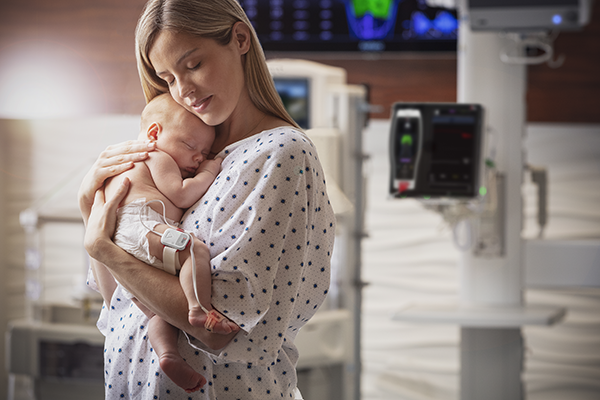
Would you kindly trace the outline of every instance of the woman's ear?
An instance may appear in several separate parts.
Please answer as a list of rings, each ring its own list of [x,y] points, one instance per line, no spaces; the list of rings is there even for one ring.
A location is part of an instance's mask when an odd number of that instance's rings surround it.
[[[245,23],[238,21],[233,25],[232,30],[232,39],[235,40],[236,47],[240,52],[241,55],[245,54],[249,51],[251,42],[251,35],[249,27]]]
[[[157,122],[152,122],[148,128],[147,133],[147,138],[151,141],[157,141],[158,137],[158,136],[162,131],[162,126]]]

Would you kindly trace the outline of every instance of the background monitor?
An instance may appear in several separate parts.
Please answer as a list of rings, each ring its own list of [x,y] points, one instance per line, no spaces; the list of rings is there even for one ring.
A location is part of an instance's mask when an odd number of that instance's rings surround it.
[[[480,179],[483,114],[481,106],[476,104],[444,103],[394,103],[390,136],[390,194],[396,197],[452,197],[471,198],[478,195]]]
[[[458,27],[456,10],[427,6],[425,0],[381,0],[375,1],[358,0],[239,0],[252,23],[266,52],[406,52],[432,51],[455,52]]]
[[[302,129],[310,129],[310,83],[309,78],[294,78],[274,77],[274,81],[276,89],[281,98],[286,109],[291,116]]]
[[[332,95],[336,88],[346,85],[346,71],[341,68],[320,64],[313,61],[298,59],[285,59],[267,59],[267,64],[274,81],[276,89],[283,101],[285,107],[289,114],[303,129],[326,128],[334,127],[337,115],[332,108]]]

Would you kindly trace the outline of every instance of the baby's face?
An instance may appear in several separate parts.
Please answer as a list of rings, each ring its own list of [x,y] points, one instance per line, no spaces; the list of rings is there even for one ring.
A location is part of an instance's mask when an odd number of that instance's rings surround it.
[[[187,178],[195,176],[198,168],[201,163],[208,158],[215,135],[214,128],[206,125],[196,117],[179,106],[176,112],[170,113],[170,120],[163,124],[163,131],[159,134],[157,142],[157,147],[171,156],[175,161],[179,167],[183,178]]]

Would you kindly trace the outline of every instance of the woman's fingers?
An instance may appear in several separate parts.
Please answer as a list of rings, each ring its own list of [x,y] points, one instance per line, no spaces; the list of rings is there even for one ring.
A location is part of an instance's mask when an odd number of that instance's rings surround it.
[[[94,200],[92,205],[92,209],[95,208],[102,208],[105,204],[105,197],[104,190],[97,190],[95,193]]]
[[[97,167],[108,167],[122,164],[126,163],[130,163],[137,162],[145,160],[148,156],[148,151],[140,151],[142,152],[122,153],[118,153],[111,155],[108,153],[102,153],[98,159],[96,163]]]
[[[92,258],[99,259],[101,258],[99,243],[106,240],[110,240],[114,234],[117,220],[117,210],[119,205],[125,197],[129,189],[130,183],[129,178],[124,178],[118,188],[114,196],[106,200],[103,189],[96,191],[87,224],[85,233],[84,246]]]
[[[78,196],[80,209],[84,219],[87,219],[95,192],[102,187],[107,179],[120,174],[132,168],[135,162],[144,161],[148,156],[148,152],[155,150],[157,145],[153,142],[143,141],[127,141],[116,145],[108,146],[100,155],[90,170],[83,179]]]
[[[145,160],[148,156],[148,152],[156,150],[156,142],[140,141],[128,141],[116,145],[108,146],[100,155],[90,171],[94,177],[93,181],[99,185],[94,189],[98,189],[103,184],[105,179],[115,176],[131,168],[133,163]]]
[[[118,163],[133,161],[146,156],[148,151],[152,151],[156,149],[156,143],[147,141],[135,141],[128,141],[114,145],[109,146],[99,155],[99,160],[103,159],[107,160],[112,159]]]
[[[128,177],[124,177],[121,182],[117,190],[112,198],[108,199],[106,202],[110,212],[115,212],[124,199],[129,189],[130,181]]]

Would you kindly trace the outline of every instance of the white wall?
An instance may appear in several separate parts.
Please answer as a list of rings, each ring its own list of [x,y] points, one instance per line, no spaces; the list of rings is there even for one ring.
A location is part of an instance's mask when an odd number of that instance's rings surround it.
[[[363,280],[371,284],[365,288],[363,307],[363,400],[442,400],[459,398],[459,332],[457,327],[445,325],[423,325],[392,321],[392,313],[411,303],[436,303],[455,302],[458,298],[458,252],[452,243],[451,234],[439,215],[426,210],[414,200],[390,200],[387,195],[389,174],[388,151],[389,120],[374,120],[365,133],[365,151],[370,154],[366,226],[369,237],[363,241]],[[567,306],[570,312],[562,324],[552,327],[524,328],[526,350],[524,376],[526,395],[529,400],[597,400],[600,384],[600,288],[583,290],[526,290],[527,302]],[[547,238],[600,238],[600,143],[600,126],[529,125],[525,142],[529,164],[548,166],[550,191],[549,221],[545,234]],[[525,237],[535,237],[538,233],[535,216],[535,189],[527,178],[524,186],[525,202]]]
[[[552,328],[526,327],[524,331],[526,353],[524,375],[525,387],[529,400],[591,400],[599,398],[600,388],[600,288],[586,289],[568,289],[556,290],[527,290],[526,299],[530,303],[563,305],[567,307],[568,313],[563,323]],[[600,241],[600,139],[600,125],[531,124],[528,129],[525,142],[529,164],[547,166],[549,177],[549,220],[543,238],[552,239],[577,239],[594,238]],[[525,237],[535,237],[538,232],[535,220],[536,189],[530,185],[525,185]],[[600,260],[596,260],[596,268],[600,268]]]

